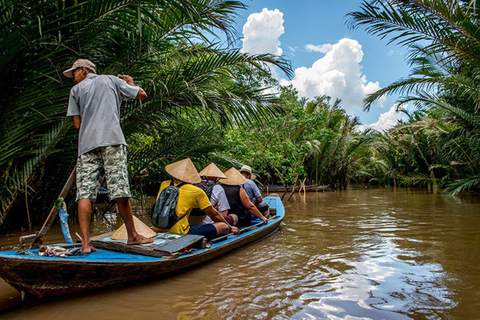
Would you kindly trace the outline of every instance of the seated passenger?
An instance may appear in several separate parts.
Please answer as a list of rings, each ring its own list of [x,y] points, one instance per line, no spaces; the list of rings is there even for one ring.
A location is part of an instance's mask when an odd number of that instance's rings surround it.
[[[236,233],[240,232],[237,228],[228,224],[228,223],[218,211],[213,208],[204,191],[192,184],[202,181],[197,171],[191,160],[188,158],[165,166],[165,171],[172,177],[172,181],[169,180],[162,182],[157,198],[157,200],[163,190],[172,183],[176,186],[184,183],[179,189],[179,194],[175,210],[178,217],[183,217],[174,226],[169,229],[160,229],[153,226],[153,230],[157,232],[169,232],[183,235],[188,234],[204,235],[207,239],[211,239],[221,235],[226,234],[230,231]],[[202,210],[213,219],[214,223],[205,225],[195,226],[189,226],[188,217],[193,208],[198,208]]]
[[[246,180],[240,173],[238,170],[233,167],[224,173],[227,179],[222,181],[222,186],[224,189],[230,206],[229,215],[234,216],[235,221],[238,221],[237,226],[242,227],[249,226],[253,215],[266,223],[268,219],[262,215],[253,203],[249,199],[244,189],[239,185],[245,184]]]
[[[238,171],[246,178],[247,182],[241,186],[245,189],[250,201],[255,205],[264,216],[269,217],[269,204],[263,200],[263,198],[259,189],[253,180],[254,180],[256,176],[253,172],[252,167],[245,165]]]
[[[221,179],[226,179],[226,177],[220,169],[213,163],[211,163],[200,172],[199,174],[202,179],[201,183],[193,184],[202,189],[206,194],[212,205],[227,221],[230,225],[235,225],[232,216],[228,216],[228,211],[230,207],[223,188],[216,182]],[[198,225],[215,223],[214,221],[200,209],[193,209],[189,217],[189,221],[190,225]]]

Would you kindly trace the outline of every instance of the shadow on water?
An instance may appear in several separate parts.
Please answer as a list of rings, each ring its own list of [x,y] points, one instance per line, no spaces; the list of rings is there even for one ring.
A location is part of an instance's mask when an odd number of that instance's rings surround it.
[[[420,191],[381,189],[354,189],[344,192],[310,193],[305,196],[295,195],[291,202],[285,205],[287,214],[279,232],[265,239],[232,254],[185,273],[165,279],[54,300],[21,302],[19,294],[1,280],[0,288],[0,318],[5,319],[113,319],[322,319],[439,319],[475,319],[480,308],[480,274],[479,270],[480,250],[477,245],[480,239],[480,199],[473,197],[453,197]]]

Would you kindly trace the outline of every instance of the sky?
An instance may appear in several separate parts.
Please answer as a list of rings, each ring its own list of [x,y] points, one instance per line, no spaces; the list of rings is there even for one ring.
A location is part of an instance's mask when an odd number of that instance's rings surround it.
[[[394,125],[401,115],[395,112],[397,96],[386,97],[371,107],[370,111],[363,111],[363,100],[366,95],[386,86],[397,80],[408,76],[409,68],[405,58],[407,49],[393,44],[387,45],[387,40],[368,34],[361,28],[353,30],[346,25],[347,13],[360,10],[361,0],[245,0],[244,2],[248,7],[246,11],[241,12],[237,20],[237,29],[242,38],[242,51],[252,53],[270,53],[283,56],[290,61],[295,72],[294,78],[289,79],[279,70],[276,74],[282,85],[291,85],[298,90],[300,96],[310,98],[325,94],[342,100],[341,106],[351,115],[358,116],[363,125],[361,129],[369,128],[384,130]]]

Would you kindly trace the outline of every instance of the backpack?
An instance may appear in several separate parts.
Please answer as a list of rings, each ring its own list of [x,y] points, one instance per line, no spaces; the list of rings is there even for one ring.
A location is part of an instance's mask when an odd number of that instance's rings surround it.
[[[206,194],[209,200],[211,200],[211,196],[212,194],[213,188],[216,184],[215,182],[211,181],[207,181],[207,183],[202,182],[194,184],[196,186],[203,190]],[[203,216],[206,214],[203,212],[204,211],[197,208],[195,208],[191,211],[190,215],[193,216]]]
[[[156,227],[162,229],[169,229],[173,227],[176,223],[186,216],[186,213],[180,217],[178,217],[175,211],[176,205],[178,200],[179,192],[180,187],[187,183],[182,183],[175,187],[174,184],[173,179],[168,187],[162,190],[153,209],[152,216],[152,224]]]

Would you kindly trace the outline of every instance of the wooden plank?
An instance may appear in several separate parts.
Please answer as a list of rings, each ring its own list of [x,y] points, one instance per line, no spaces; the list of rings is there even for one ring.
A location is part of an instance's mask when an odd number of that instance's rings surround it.
[[[160,251],[167,252],[171,254],[178,252],[187,248],[200,241],[205,237],[203,236],[191,234],[187,234],[182,237],[160,245],[154,247],[154,250]]]
[[[135,245],[129,245],[123,242],[105,240],[92,240],[91,242],[94,247],[118,252],[138,254],[143,255],[157,257],[168,258],[176,253],[189,248],[193,246],[200,247],[204,237],[202,236],[188,234],[175,239],[172,239],[164,243],[159,244],[151,243],[153,244]]]
[[[154,246],[148,245],[129,245],[125,243],[109,241],[97,240],[92,240],[91,243],[96,248],[108,250],[117,252],[137,254],[162,258],[169,258],[170,254],[163,252],[154,250]]]

